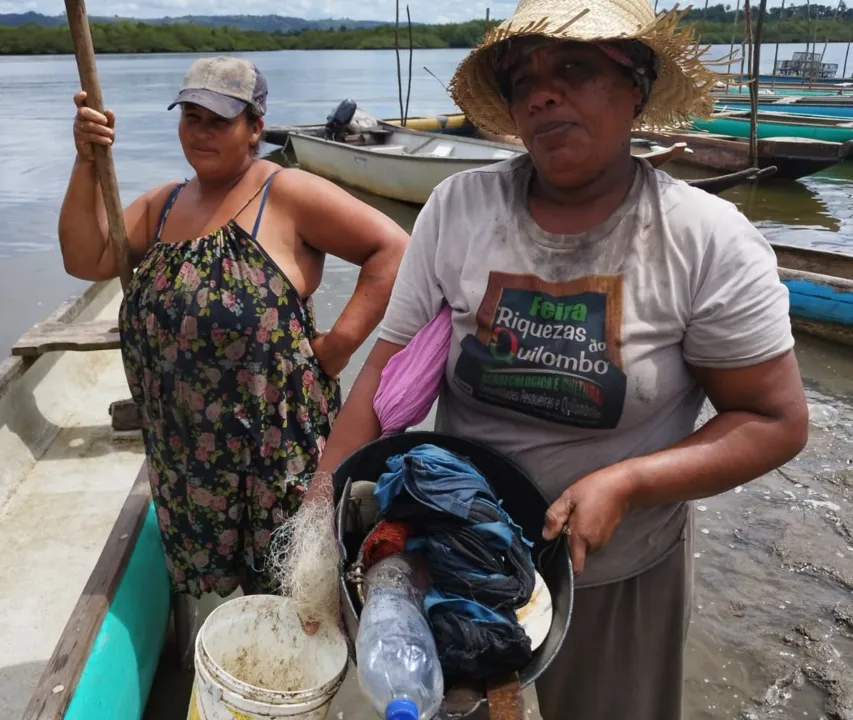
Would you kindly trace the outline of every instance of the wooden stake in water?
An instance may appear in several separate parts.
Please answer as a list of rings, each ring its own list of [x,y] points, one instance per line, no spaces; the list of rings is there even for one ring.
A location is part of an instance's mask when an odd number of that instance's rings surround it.
[[[760,71],[761,45],[763,38],[764,23],[766,12],[767,0],[760,0],[755,32],[753,38],[753,55],[752,59],[753,81],[751,104],[750,143],[750,163],[752,167],[758,167],[757,128],[758,96]]]
[[[805,62],[804,66],[806,75],[807,76],[803,79],[808,81],[809,86],[811,86],[811,81],[812,69],[810,52],[811,8],[810,0],[806,0],[807,15],[806,32],[806,49]]]
[[[96,172],[102,191],[109,228],[109,240],[114,252],[122,288],[126,289],[133,276],[130,260],[130,254],[111,147],[95,144],[94,149]],[[99,112],[104,113],[103,99],[96,66],[94,49],[84,0],[65,0],[66,11],[73,44],[81,87],[87,94],[86,105]]]
[[[737,2],[733,25],[730,47],[728,70],[727,74],[731,76],[731,70],[735,39],[740,8],[740,0],[737,0]]]
[[[749,0],[744,0],[744,8],[745,26],[743,38],[741,46],[741,76],[742,82],[744,77],[751,79],[752,74],[749,68],[745,66],[749,52],[749,57],[751,57],[751,45],[748,49],[747,45],[750,38],[751,27],[750,6]]]
[[[395,48],[397,69],[398,94],[400,113],[400,120],[402,128],[406,126],[406,121],[404,115],[401,70],[399,46],[399,0],[396,0],[395,31],[394,35],[395,39]]]
[[[407,123],[409,114],[409,107],[411,91],[412,77],[413,53],[413,33],[410,9],[409,5],[407,4],[406,8],[408,28],[409,50],[408,77],[406,100],[405,104],[404,127]]]
[[[829,41],[831,31],[827,31],[825,42],[822,50],[820,59],[822,64]],[[844,0],[839,0],[832,20],[833,24],[837,21]]]
[[[771,82],[771,90],[775,92],[776,76],[778,61],[778,56],[781,37],[783,15],[784,13],[786,0],[782,0],[782,4],[780,10],[778,28],[779,33],[775,48],[773,71]]]

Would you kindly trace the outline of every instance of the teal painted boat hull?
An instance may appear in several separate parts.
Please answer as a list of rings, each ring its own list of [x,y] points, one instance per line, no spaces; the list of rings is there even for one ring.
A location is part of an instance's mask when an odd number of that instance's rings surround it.
[[[103,620],[63,720],[139,720],[144,712],[166,637],[170,608],[170,585],[162,548],[156,514],[151,503],[139,533],[135,546],[109,608]]]
[[[804,119],[802,123],[784,123],[759,119],[757,130],[758,139],[777,137],[793,137],[843,143],[853,139],[853,127],[845,128],[832,125],[818,125],[810,124]],[[750,123],[748,117],[713,117],[705,119],[693,119],[694,128],[712,133],[737,137],[749,138],[750,132]]]
[[[758,108],[759,112],[783,112],[795,115],[801,115],[818,116],[853,120],[853,104],[846,105],[792,104],[781,106],[771,103],[765,103],[759,102]],[[717,110],[729,110],[750,111],[749,103],[733,103],[727,102],[717,106]]]

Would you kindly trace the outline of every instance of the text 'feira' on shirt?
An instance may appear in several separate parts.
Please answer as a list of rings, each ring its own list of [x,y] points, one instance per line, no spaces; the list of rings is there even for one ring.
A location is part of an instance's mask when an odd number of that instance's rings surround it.
[[[526,193],[533,167],[528,155],[452,176],[437,187],[418,216],[380,332],[380,338],[404,346],[439,310],[445,298],[453,310],[453,337],[435,429],[483,442],[520,464],[552,502],[576,479],[625,459],[665,449],[691,433],[705,397],[686,364],[711,368],[736,368],[763,362],[783,354],[793,346],[787,290],[778,277],[775,255],[767,241],[732,204],[676,179],[640,160],[632,188],[610,220],[586,233],[560,236],[542,230],[530,214]],[[680,542],[688,511],[686,503],[632,509],[624,519],[606,547],[589,556],[578,586],[596,585],[632,576],[655,564]]]

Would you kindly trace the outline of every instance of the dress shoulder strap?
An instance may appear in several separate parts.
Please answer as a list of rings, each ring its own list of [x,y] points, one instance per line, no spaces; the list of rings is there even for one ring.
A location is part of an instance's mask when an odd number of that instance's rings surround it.
[[[159,242],[166,219],[178,196],[188,182],[186,180],[182,183],[178,183],[173,189],[169,195],[164,205],[159,218],[154,237],[154,243]]]
[[[275,170],[265,181],[248,199],[240,209],[235,213],[234,218],[238,217],[259,194],[264,193],[252,236],[255,235],[259,226],[260,218],[263,211],[271,184],[273,179],[281,170]]]
[[[264,189],[255,224],[251,235],[256,238],[260,225],[261,219],[269,193],[273,179],[280,171],[274,171],[266,181]]]

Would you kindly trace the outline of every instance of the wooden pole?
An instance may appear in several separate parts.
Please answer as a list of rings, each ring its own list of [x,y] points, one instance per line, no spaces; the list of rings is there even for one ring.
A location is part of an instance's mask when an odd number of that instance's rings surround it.
[[[816,54],[818,28],[820,16],[820,5],[816,5],[816,10],[813,28],[813,34],[812,51]],[[820,71],[819,65],[814,68],[809,77],[809,87],[811,87],[813,82],[815,73]]]
[[[750,163],[752,167],[758,167],[757,126],[758,96],[758,81],[760,74],[761,45],[763,38],[764,23],[766,12],[767,0],[760,0],[757,20],[754,35],[752,39],[753,49],[752,67],[754,80],[752,86],[751,109],[750,148]]]
[[[395,47],[397,70],[398,96],[399,102],[400,118],[401,126],[406,127],[406,120],[404,111],[402,87],[401,68],[399,46],[399,0],[396,0],[395,31],[394,35],[395,41]]]
[[[839,0],[838,4],[834,13],[832,23],[834,24],[837,20],[844,0]],[[829,42],[830,31],[827,31],[825,42],[821,54],[821,65]]]
[[[126,289],[133,276],[130,260],[130,253],[124,221],[124,217],[113,160],[111,147],[93,144],[96,171],[102,191],[109,227],[109,240],[114,252],[122,289]],[[103,99],[97,71],[93,44],[84,0],[65,0],[66,12],[73,43],[81,86],[87,94],[86,106],[99,112],[104,113]]]
[[[752,11],[749,0],[745,1],[745,33],[744,38],[746,49],[744,56],[746,59],[746,76],[751,81],[753,80],[753,42],[752,19]],[[754,82],[751,82],[750,88],[755,88],[757,93],[757,88]]]
[[[773,70],[771,86],[771,90],[775,92],[776,76],[776,71],[778,63],[778,57],[782,26],[783,16],[785,5],[785,0],[782,0],[782,3],[780,11],[778,27],[779,27],[779,35],[777,38],[775,49]]]
[[[747,42],[750,31],[750,26],[751,22],[750,15],[750,0],[744,0],[744,6],[745,28],[741,48],[741,73],[742,83],[744,77],[751,79],[752,75],[747,66],[746,68],[747,53],[750,53],[749,57],[751,58],[751,47],[748,49]]]
[[[803,79],[805,84],[807,80],[810,87],[811,83],[810,79],[811,75],[810,41],[811,29],[811,9],[810,0],[806,0],[807,16],[807,24],[806,31],[807,35],[806,42],[805,69],[807,77]]]
[[[407,4],[406,8],[408,27],[409,51],[408,78],[407,93],[406,98],[404,120],[403,126],[407,124],[409,113],[409,107],[411,91],[412,79],[413,51],[413,32],[409,5]]]
[[[730,47],[729,61],[728,66],[728,75],[731,76],[732,57],[733,55],[735,37],[740,8],[740,0],[737,0],[737,2],[733,25]],[[741,80],[742,83],[742,77]]]

